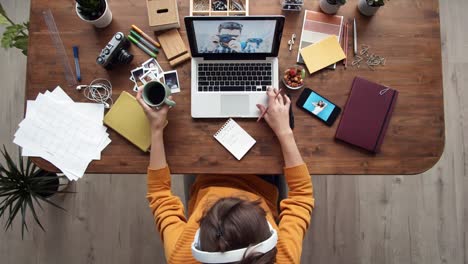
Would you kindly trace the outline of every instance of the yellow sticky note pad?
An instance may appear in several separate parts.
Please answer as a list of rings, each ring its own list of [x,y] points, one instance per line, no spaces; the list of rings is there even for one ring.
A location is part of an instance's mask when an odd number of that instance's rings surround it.
[[[310,74],[329,66],[337,62],[342,60],[346,57],[344,53],[336,36],[330,36],[325,39],[307,47],[303,48],[300,52]]]

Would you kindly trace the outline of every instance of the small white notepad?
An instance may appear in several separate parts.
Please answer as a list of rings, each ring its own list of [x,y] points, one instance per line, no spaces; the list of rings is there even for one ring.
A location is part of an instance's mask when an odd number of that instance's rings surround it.
[[[251,136],[232,119],[229,119],[218,131],[214,136],[225,148],[239,160],[241,160],[244,155],[251,149],[256,142]]]

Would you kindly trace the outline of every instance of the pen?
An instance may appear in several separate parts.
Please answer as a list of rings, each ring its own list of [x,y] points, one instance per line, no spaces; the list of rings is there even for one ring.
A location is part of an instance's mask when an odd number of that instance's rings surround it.
[[[142,44],[137,40],[130,35],[127,35],[128,39],[138,47],[150,56],[154,58],[156,58],[157,57],[155,53],[154,53],[145,46]]]
[[[357,55],[358,55],[357,39],[357,33],[356,20],[354,17],[354,22],[353,26],[354,32],[354,54]]]
[[[130,35],[131,35],[136,39],[147,47],[151,50],[156,53],[159,53],[159,50],[152,44],[145,39],[132,29],[131,31],[130,29]]]
[[[290,105],[289,114],[289,124],[291,129],[293,130],[295,126],[295,123],[294,116],[292,104],[293,106],[292,102]],[[286,95],[290,98],[291,98],[290,94]]]
[[[79,61],[79,51],[78,46],[73,46],[73,50],[75,65],[76,73],[77,77],[77,81],[81,81],[81,77]]]
[[[135,25],[132,25],[132,29],[134,30],[138,33],[144,38],[150,42],[155,46],[158,48],[161,48],[161,46],[158,42],[154,40],[140,29]]]
[[[269,109],[268,105],[267,108],[265,110],[260,116],[257,120],[258,123],[265,115],[268,111],[268,107]],[[280,94],[281,90],[282,91],[281,87],[275,97],[275,101],[277,99]]]

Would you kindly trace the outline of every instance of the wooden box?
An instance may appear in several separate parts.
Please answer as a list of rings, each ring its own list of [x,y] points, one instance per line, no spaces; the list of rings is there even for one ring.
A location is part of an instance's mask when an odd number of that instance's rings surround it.
[[[178,9],[177,4],[177,0],[147,0],[147,6],[149,22],[150,27],[155,31],[164,30],[174,28],[180,28]]]
[[[228,10],[224,11],[217,11],[213,10],[213,2],[218,0],[190,0],[190,15],[193,16],[249,16],[249,0],[226,0],[228,8]],[[233,10],[233,3],[240,3],[243,7],[244,10],[239,11],[237,10]]]

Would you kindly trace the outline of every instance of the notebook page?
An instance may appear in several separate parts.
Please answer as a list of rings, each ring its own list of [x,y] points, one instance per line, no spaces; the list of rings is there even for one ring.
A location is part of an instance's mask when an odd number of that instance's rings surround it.
[[[244,155],[251,149],[256,142],[251,136],[232,119],[229,119],[223,126],[214,136],[230,153],[240,161]]]

